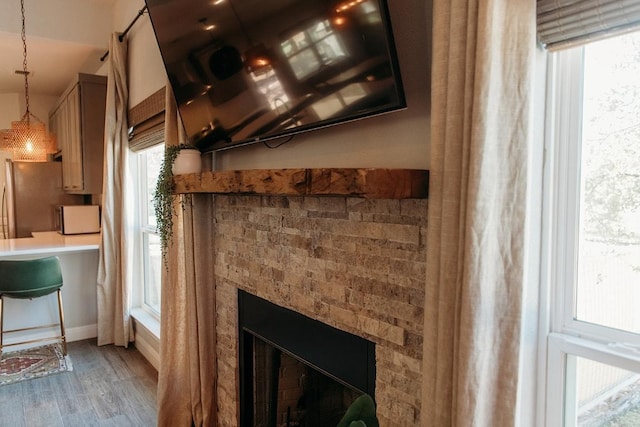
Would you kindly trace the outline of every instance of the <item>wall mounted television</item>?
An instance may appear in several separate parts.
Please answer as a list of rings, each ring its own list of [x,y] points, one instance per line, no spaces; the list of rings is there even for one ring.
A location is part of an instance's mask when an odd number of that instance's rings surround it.
[[[190,142],[204,152],[220,150],[291,136],[298,133],[406,108],[402,82],[395,50],[387,0],[146,0],[149,14],[179,111]]]

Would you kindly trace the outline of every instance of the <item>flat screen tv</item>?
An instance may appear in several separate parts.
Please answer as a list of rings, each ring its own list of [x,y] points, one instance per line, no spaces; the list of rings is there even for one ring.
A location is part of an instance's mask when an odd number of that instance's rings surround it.
[[[386,0],[146,0],[151,21],[182,120],[190,141],[203,152],[226,149],[289,136],[306,131],[405,108],[405,100]]]

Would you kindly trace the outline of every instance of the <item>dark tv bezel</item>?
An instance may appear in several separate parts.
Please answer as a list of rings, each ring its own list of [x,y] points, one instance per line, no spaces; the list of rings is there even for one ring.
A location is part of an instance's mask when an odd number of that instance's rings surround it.
[[[292,138],[296,135],[336,126],[406,109],[407,107],[405,91],[398,58],[394,34],[387,0],[372,0],[377,2],[380,7],[380,11],[387,49],[387,57],[391,71],[391,77],[396,98],[396,102],[372,108],[332,119],[326,119],[303,125],[281,130],[275,133],[228,141],[220,140],[213,143],[200,151],[207,152],[223,151],[269,141],[287,138]],[[155,0],[145,0],[150,19],[158,47],[167,73],[167,66],[162,49],[158,40],[152,15],[153,5],[148,5]],[[176,103],[179,113],[184,103],[179,103],[172,87],[172,95]],[[190,143],[195,135],[190,135],[185,126]],[[185,123],[180,113],[181,120]]]

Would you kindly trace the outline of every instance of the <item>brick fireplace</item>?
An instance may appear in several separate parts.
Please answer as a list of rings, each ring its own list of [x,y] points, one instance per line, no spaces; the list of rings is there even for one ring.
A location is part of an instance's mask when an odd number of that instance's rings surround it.
[[[375,343],[376,380],[374,397],[381,426],[387,427],[420,425],[420,407],[422,340],[426,255],[427,199],[369,199],[339,196],[287,196],[219,195],[214,196],[215,234],[211,244],[215,263],[217,330],[217,400],[219,425],[233,427],[239,424],[238,290],[242,290],[285,308]]]

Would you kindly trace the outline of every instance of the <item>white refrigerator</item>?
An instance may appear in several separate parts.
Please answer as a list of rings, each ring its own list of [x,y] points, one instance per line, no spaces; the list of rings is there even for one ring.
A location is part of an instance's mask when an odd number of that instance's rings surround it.
[[[10,238],[31,237],[31,232],[46,231],[54,231],[58,222],[56,218],[56,205],[75,205],[84,203],[84,196],[65,193],[62,186],[62,177],[61,162],[24,162],[5,160],[5,181],[2,198],[2,215],[6,220],[6,227],[4,227],[2,238]]]

